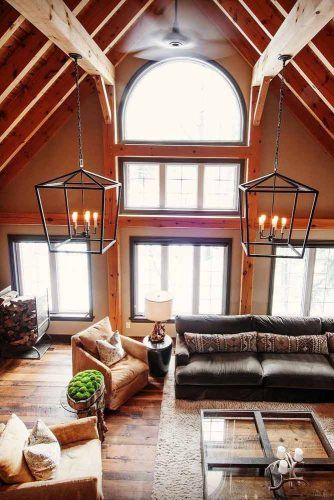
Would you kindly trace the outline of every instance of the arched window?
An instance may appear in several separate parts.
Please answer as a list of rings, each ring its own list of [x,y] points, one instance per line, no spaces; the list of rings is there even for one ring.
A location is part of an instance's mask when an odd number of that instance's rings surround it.
[[[132,79],[123,97],[121,116],[121,139],[126,142],[213,143],[242,143],[244,138],[245,110],[244,100],[238,86],[231,76],[219,66],[199,59],[177,58],[163,61],[149,65]]]

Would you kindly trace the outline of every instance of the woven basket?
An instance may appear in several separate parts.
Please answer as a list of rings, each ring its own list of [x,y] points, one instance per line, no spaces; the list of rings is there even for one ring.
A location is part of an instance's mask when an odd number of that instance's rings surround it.
[[[88,410],[103,394],[105,390],[105,386],[103,381],[100,386],[89,398],[82,400],[78,400],[80,401],[74,400],[67,392],[67,399],[69,406],[75,410],[79,411]]]

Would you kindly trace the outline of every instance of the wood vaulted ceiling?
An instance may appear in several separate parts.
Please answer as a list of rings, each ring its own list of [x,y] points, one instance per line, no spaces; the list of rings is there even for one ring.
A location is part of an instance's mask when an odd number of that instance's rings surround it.
[[[66,121],[74,113],[75,101],[72,69],[68,57],[29,22],[4,0],[0,1],[0,189],[12,180],[25,166],[44,144]],[[330,154],[334,156],[334,24],[331,20],[294,59],[286,69],[288,106]],[[294,5],[295,0],[193,0],[195,4],[220,30],[252,68],[256,63]],[[134,29],[139,29],[144,16],[162,16],[173,0],[65,0],[64,1],[115,67],[125,58],[124,41]],[[81,69],[81,93],[83,98],[95,91],[94,80]],[[279,84],[277,76],[271,84],[276,89]]]

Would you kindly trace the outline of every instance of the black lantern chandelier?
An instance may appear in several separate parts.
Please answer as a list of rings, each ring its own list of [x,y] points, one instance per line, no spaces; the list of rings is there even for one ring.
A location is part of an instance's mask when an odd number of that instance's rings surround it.
[[[79,75],[78,60],[82,57],[78,54],[69,54],[75,65],[75,75],[77,102],[77,124],[78,134],[79,168],[64,175],[36,185],[35,190],[44,229],[50,252],[65,252],[99,254],[103,254],[115,244],[120,206],[121,183],[84,169],[80,104]],[[66,221],[66,226],[59,226],[51,225],[53,218],[51,214],[55,211],[59,212],[59,206],[63,207],[63,214]],[[76,243],[86,243],[81,245]]]
[[[283,68],[281,74],[278,119],[274,163],[274,172],[251,181],[239,185],[240,214],[242,246],[247,256],[264,257],[303,258],[307,243],[318,196],[317,190],[278,172],[279,152],[284,94],[284,70],[286,62],[292,57],[288,55],[282,55],[278,57],[283,63]],[[250,202],[250,196],[258,196],[258,205],[263,213],[259,216],[253,211],[258,208]],[[307,220],[304,228],[296,227],[297,212],[302,212],[302,218]],[[284,253],[277,254],[275,250],[277,246],[287,248]],[[298,229],[298,233],[294,232]]]

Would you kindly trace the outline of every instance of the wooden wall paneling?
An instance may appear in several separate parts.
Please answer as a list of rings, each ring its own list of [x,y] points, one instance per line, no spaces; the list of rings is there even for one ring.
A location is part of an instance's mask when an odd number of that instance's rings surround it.
[[[1,0],[0,5],[0,48],[3,47],[25,20],[23,16],[21,15],[6,2],[5,0]]]
[[[302,76],[290,64],[286,69],[285,73],[287,86],[294,94],[317,121],[330,138],[334,138],[333,114],[330,109],[326,106],[313,89],[306,84]],[[213,0],[216,4],[227,17],[239,30],[260,55],[264,52],[270,41],[269,37],[241,4],[232,0]],[[326,140],[323,144],[325,148]]]
[[[31,140],[26,142],[20,150],[7,165],[6,168],[0,171],[0,189],[1,189],[13,180],[16,176],[31,160],[35,155],[46,143],[73,114],[73,111],[76,106],[76,96],[72,93],[67,98],[49,118],[45,121],[44,126],[39,129],[38,133],[32,136]],[[82,101],[95,90],[94,83],[91,78],[87,78],[80,84],[80,93]]]
[[[249,142],[252,147],[253,152],[253,156],[247,160],[247,181],[257,178],[260,173],[260,159],[261,137],[261,125],[257,126],[254,125],[254,115],[259,93],[259,87],[252,87],[250,100],[249,123]],[[254,257],[248,257],[242,250],[241,277],[240,297],[239,310],[239,314],[248,314],[252,312],[253,281],[254,279]],[[249,196],[249,205],[250,223],[255,226],[257,214],[257,198],[255,194]],[[255,234],[252,234],[254,232],[251,229],[251,238],[255,238]]]
[[[293,59],[290,63],[313,89],[325,104],[329,107],[331,111],[334,111],[334,79],[331,71],[327,69],[307,44]],[[259,25],[271,39],[274,37],[286,18],[277,10],[273,4],[268,1],[264,2],[259,0],[240,0],[240,2]]]

